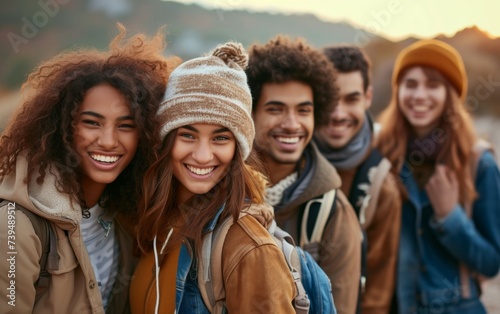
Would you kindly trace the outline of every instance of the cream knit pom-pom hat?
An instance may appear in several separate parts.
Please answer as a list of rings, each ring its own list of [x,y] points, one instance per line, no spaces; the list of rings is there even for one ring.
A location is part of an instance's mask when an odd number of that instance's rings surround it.
[[[244,159],[249,155],[255,135],[255,131],[251,114],[252,102],[250,90],[247,83],[247,78],[244,70],[248,64],[248,55],[240,43],[229,42],[215,48],[208,56],[192,59],[182,64],[171,73],[161,106],[158,112],[165,123],[162,128],[161,135],[163,139],[170,132],[182,126],[199,123],[215,124],[227,127],[234,135],[239,145]]]

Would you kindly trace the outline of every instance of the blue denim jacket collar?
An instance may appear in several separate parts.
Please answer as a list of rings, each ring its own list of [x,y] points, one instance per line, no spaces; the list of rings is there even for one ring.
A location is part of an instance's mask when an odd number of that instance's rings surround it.
[[[193,251],[189,243],[183,242],[181,245],[180,252],[178,260],[178,265],[176,279],[176,310],[178,314],[181,310],[180,307],[181,305],[186,303],[183,299],[185,290],[187,277],[189,274],[193,261]],[[217,212],[213,219],[204,227],[204,232],[210,232],[214,230],[216,226],[220,216],[225,208],[225,203]],[[203,303],[200,303],[201,297],[193,299],[188,301],[192,302],[196,302],[200,304],[193,304],[192,303],[193,308],[200,309],[202,313],[205,313],[205,307]]]

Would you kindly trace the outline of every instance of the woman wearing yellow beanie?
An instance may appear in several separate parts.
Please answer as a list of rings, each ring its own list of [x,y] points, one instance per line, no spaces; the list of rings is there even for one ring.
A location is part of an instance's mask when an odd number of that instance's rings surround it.
[[[389,158],[400,177],[400,185],[406,197],[402,207],[402,222],[399,252],[396,297],[397,311],[403,313],[486,313],[479,299],[480,293],[478,275],[492,277],[500,270],[500,210],[500,173],[492,153],[484,147],[476,135],[469,114],[463,106],[467,92],[467,77],[462,59],[455,49],[440,40],[421,40],[404,49],[397,58],[392,75],[393,94],[389,105],[381,114],[379,120],[382,126],[377,142],[378,149]]]

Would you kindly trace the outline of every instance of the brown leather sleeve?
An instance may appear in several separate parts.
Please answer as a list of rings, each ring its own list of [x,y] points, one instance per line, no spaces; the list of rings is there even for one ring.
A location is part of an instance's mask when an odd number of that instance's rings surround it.
[[[253,217],[245,216],[237,223],[232,226],[228,232],[222,253],[223,267],[223,273],[226,295],[226,306],[229,313],[295,313],[292,305],[292,301],[295,295],[295,287],[283,255],[269,234]]]
[[[379,314],[385,314],[389,312],[392,298],[394,292],[400,227],[401,223],[401,209],[402,201],[393,174],[389,174],[384,181],[380,194],[373,220],[367,231],[368,242],[367,263],[367,276],[366,289],[362,301],[362,313]]]
[[[337,194],[337,202],[335,211],[325,229],[320,249],[320,257],[319,264],[331,280],[333,297],[338,314],[351,314],[355,313],[357,303],[360,279],[361,257],[361,243],[362,237],[361,228],[355,213],[344,194],[339,190]]]

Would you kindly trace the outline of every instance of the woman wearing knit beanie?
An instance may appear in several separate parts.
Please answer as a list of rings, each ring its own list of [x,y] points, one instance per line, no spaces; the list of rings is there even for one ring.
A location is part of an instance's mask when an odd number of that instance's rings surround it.
[[[230,313],[295,313],[291,303],[296,293],[293,279],[283,256],[266,229],[273,219],[272,207],[264,205],[265,180],[256,169],[257,165],[251,153],[255,132],[251,112],[251,97],[244,70],[249,58],[239,43],[227,43],[218,47],[209,56],[186,61],[172,73],[159,113],[164,123],[161,133],[163,142],[158,159],[146,173],[144,181],[144,198],[141,205],[137,231],[139,246],[143,254],[131,284],[131,305],[133,313],[207,313],[221,313],[225,310]],[[212,241],[205,241],[226,220],[235,221],[228,230],[219,257],[219,276],[224,280],[217,286],[206,269],[201,268],[200,263],[214,260],[209,256],[218,250],[212,247]],[[219,291],[225,291],[225,296],[212,305],[208,294],[220,295]],[[253,215],[240,215],[250,211]]]
[[[406,196],[402,209],[402,223],[400,239],[396,298],[398,313],[486,313],[480,301],[480,285],[479,276],[492,277],[500,270],[500,210],[500,173],[488,145],[476,136],[470,117],[464,106],[467,90],[467,77],[462,59],[456,50],[446,43],[436,40],[422,40],[404,49],[397,58],[392,75],[393,94],[389,106],[381,113],[379,121],[382,126],[377,145],[393,164],[400,177],[401,187]]]

